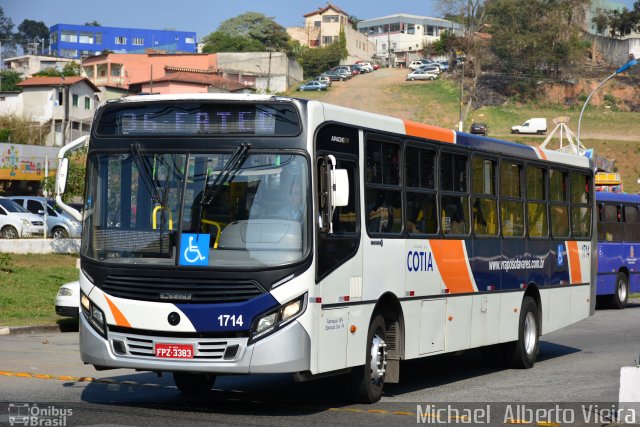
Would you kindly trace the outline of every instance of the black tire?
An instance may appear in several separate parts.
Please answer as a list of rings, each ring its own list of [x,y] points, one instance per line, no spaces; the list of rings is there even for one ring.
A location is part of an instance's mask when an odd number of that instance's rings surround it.
[[[512,133],[517,134],[521,133],[517,130],[513,130]]]
[[[194,373],[173,372],[173,377],[177,388],[183,393],[191,395],[196,395],[206,393],[210,391],[216,379],[215,375]]]
[[[52,231],[52,237],[55,239],[69,238],[68,233],[64,228],[60,227],[55,227]]]
[[[532,297],[524,297],[520,312],[518,331],[518,340],[504,345],[506,360],[510,367],[520,369],[527,369],[534,366],[539,350],[539,335],[540,331],[538,307],[535,301]]]
[[[615,288],[614,293],[610,298],[610,304],[611,308],[618,309],[625,309],[628,301],[629,288],[628,283],[628,279],[625,273],[619,272],[616,278],[616,284]]]
[[[0,237],[4,239],[16,239],[20,237],[16,228],[10,225],[6,225],[0,232]]]
[[[350,375],[350,387],[354,400],[359,403],[371,404],[379,401],[382,395],[386,366],[387,351],[386,348],[386,327],[384,319],[381,315],[376,315],[371,322],[367,336],[367,343],[365,359],[365,366],[354,367]],[[372,362],[375,353],[376,359]],[[374,368],[373,364],[375,364],[375,373]]]

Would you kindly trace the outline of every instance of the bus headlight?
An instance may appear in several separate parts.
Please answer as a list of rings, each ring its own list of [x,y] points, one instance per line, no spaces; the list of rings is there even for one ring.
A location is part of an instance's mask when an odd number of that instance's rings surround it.
[[[287,324],[301,315],[306,307],[307,294],[304,294],[296,299],[285,304],[284,304],[275,310],[265,314],[255,320],[251,329],[249,342],[250,344],[268,335]]]
[[[106,326],[105,317],[103,311],[96,306],[85,294],[81,292],[81,296],[80,300],[83,314],[88,321],[95,330],[102,336],[106,339]]]

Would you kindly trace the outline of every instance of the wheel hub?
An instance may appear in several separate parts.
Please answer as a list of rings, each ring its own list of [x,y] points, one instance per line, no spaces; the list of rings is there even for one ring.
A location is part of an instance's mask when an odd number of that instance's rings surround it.
[[[524,332],[524,340],[525,350],[527,354],[532,354],[535,348],[537,336],[537,327],[535,317],[533,312],[528,312],[525,319]]]
[[[619,281],[618,284],[618,297],[620,301],[625,301],[626,299],[627,290],[626,285],[623,281]]]
[[[384,379],[384,375],[386,371],[387,359],[387,345],[382,338],[377,335],[374,335],[371,345],[371,360],[370,364],[371,372],[371,381],[378,386]]]

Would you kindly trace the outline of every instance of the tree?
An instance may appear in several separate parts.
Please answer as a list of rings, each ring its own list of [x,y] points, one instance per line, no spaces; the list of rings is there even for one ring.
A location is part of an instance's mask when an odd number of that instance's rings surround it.
[[[611,37],[622,37],[640,29],[640,2],[635,2],[633,10],[629,10],[626,8],[622,8],[622,10],[607,10],[606,13],[608,26]]]
[[[90,22],[87,22],[83,25],[87,26],[91,26],[100,27],[102,26],[98,21],[94,20]]]
[[[531,78],[530,85],[536,84],[534,79],[546,76],[555,77],[563,70],[568,70],[585,53],[586,47],[581,35],[581,26],[584,19],[584,11],[591,0],[547,0],[543,2],[535,1],[524,2],[520,0],[493,0],[487,4],[487,12],[491,20],[491,49],[498,59],[498,67],[504,72]]]
[[[266,51],[269,49],[280,51],[286,51],[290,37],[286,32],[285,28],[276,23],[272,18],[260,13],[254,12],[247,12],[232,18],[223,21],[215,32],[203,38],[203,40],[206,44],[212,46],[204,48],[217,52],[222,51],[216,46],[223,46],[238,49],[246,49],[250,46],[253,51]],[[247,51],[245,50],[232,50],[235,51]],[[238,39],[235,43],[232,39]]]
[[[217,31],[207,36],[205,42],[206,43],[203,49],[203,53],[232,52],[248,52],[265,51],[265,47],[259,41],[243,36],[233,36]]]
[[[341,60],[348,56],[348,52],[346,48],[346,37],[344,31],[341,31],[338,40],[325,47],[317,48],[310,48],[304,45],[300,50],[298,56],[298,61],[303,68],[305,75],[312,76],[320,73],[339,64]]]
[[[43,40],[48,41],[49,37],[49,28],[41,21],[36,21],[25,19],[18,27],[18,32],[16,36],[18,42],[24,51],[28,52],[35,42],[39,44],[35,46],[36,54],[38,49],[40,41]]]
[[[84,186],[86,171],[86,148],[74,150],[66,154],[69,159],[69,169],[67,175],[67,180],[64,194],[62,196],[63,202],[70,202],[75,199],[84,197]],[[46,190],[49,194],[55,194],[55,176],[51,176],[49,177],[44,177],[42,181],[42,188]]]
[[[13,31],[14,25],[10,17],[5,17],[2,7],[0,7],[0,43],[2,43],[2,54],[3,58],[15,56],[16,50],[16,44],[14,40],[14,35]]]
[[[0,72],[0,91],[21,91],[20,87],[16,86],[16,84],[22,81],[21,75],[17,72],[12,70],[4,70]]]
[[[39,72],[34,74],[34,76],[54,77],[58,77],[62,76],[66,77],[75,76],[79,76],[81,71],[81,65],[73,61],[66,64],[62,70],[53,67],[49,67],[44,69]]]
[[[477,34],[484,30],[487,23],[487,4],[491,0],[439,0],[439,7],[446,18],[463,26],[463,35],[461,40],[446,40],[452,57],[452,63],[457,57],[456,50],[460,49],[465,54],[470,65],[465,68],[471,75],[471,85],[467,87],[467,93],[466,106],[462,113],[461,121],[463,123],[476,97],[478,79],[482,72],[483,63],[489,55],[486,42]],[[464,73],[464,67],[460,70]],[[461,77],[464,82],[464,74]]]

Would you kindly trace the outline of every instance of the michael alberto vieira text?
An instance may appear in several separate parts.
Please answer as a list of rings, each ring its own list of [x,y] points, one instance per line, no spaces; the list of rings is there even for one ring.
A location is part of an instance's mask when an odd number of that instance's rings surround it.
[[[563,407],[557,404],[544,408],[545,403],[535,404],[502,404],[493,404],[494,413],[501,417],[495,420],[491,419],[492,404],[468,408],[460,407],[449,404],[445,406],[430,404],[423,406],[417,404],[416,422],[426,424],[488,424],[492,422],[500,422],[505,424],[515,422],[529,424],[546,423],[571,424],[577,421],[581,422],[602,424],[617,421],[629,423],[637,422],[636,411],[630,408],[617,409],[616,404],[602,405],[593,403],[585,404],[576,403],[566,405],[571,407]]]

